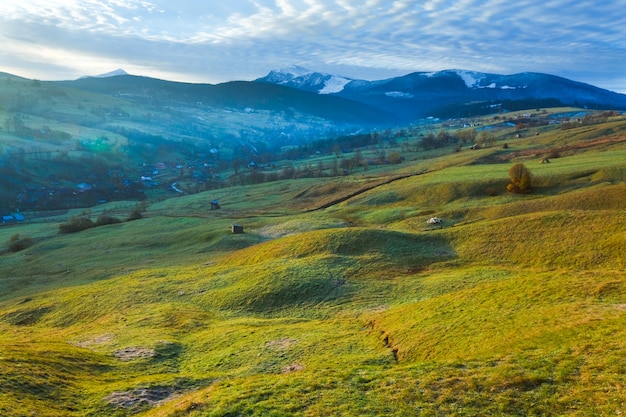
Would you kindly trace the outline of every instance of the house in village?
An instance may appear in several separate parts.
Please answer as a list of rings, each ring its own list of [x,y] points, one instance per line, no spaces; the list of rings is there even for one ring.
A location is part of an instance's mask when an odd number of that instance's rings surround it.
[[[25,221],[25,216],[21,213],[12,213],[14,214],[6,215],[2,215],[1,222],[1,224],[9,224],[21,222]]]
[[[80,193],[86,192],[91,190],[92,188],[92,186],[90,184],[83,182],[78,184],[77,183],[76,187]]]

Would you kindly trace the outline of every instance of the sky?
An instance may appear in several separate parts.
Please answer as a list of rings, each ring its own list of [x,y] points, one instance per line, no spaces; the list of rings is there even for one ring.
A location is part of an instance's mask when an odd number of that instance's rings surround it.
[[[96,75],[122,68],[128,73],[176,81],[200,83],[217,83],[235,80],[252,80],[266,75],[269,71],[294,65],[351,78],[377,80],[414,72],[459,69],[500,74],[512,74],[529,71],[557,75],[626,94],[626,0],[517,0],[130,0],[1,0],[0,5],[0,71],[41,80],[67,80],[86,75]]]

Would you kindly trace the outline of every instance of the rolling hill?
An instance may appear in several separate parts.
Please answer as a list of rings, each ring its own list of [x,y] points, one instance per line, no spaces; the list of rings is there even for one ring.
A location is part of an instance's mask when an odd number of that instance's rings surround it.
[[[625,412],[626,245],[626,121],[623,115],[612,115],[587,124],[531,126],[521,132],[487,116],[479,121],[493,133],[495,141],[475,150],[450,145],[426,150],[414,147],[421,137],[400,138],[384,150],[402,152],[405,158],[398,164],[362,167],[345,176],[294,179],[225,188],[148,203],[141,218],[125,221],[136,207],[135,201],[100,204],[87,212],[81,208],[0,228],[0,332],[0,414],[8,416],[196,416],[279,415],[283,416],[564,415],[582,416],[619,415]],[[533,173],[532,191],[526,195],[505,192],[510,167],[521,162]],[[59,226],[74,217],[98,218],[104,214],[121,219],[74,233],[59,233]],[[426,224],[432,215],[444,219],[442,228]],[[327,163],[336,156],[318,155],[312,162]],[[208,202],[218,197],[222,208],[210,211]],[[231,234],[231,224],[241,224],[245,233]],[[361,150],[363,159],[378,150]],[[556,109],[554,115],[581,110]]]

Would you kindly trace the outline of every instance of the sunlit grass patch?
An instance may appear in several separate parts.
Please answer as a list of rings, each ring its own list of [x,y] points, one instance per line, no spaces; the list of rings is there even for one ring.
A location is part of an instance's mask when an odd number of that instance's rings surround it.
[[[285,218],[276,220],[251,232],[258,234],[264,238],[273,239],[280,237],[329,228],[339,228],[349,226],[346,222],[341,220],[323,217],[314,218],[310,216],[298,216],[291,219]]]
[[[595,325],[599,319],[608,327],[613,327],[624,321],[625,317],[616,307],[616,301],[624,297],[626,293],[623,274],[615,276],[605,274],[600,276],[580,275],[562,272],[518,271],[508,279],[490,282],[400,306],[372,316],[373,326],[388,335],[390,344],[398,350],[399,361],[443,360],[499,358],[527,350],[540,349],[548,352],[567,346],[575,348],[590,342],[589,336],[595,332],[599,335],[604,334],[602,328]],[[602,288],[607,288],[607,293],[602,296]],[[602,343],[598,337],[594,343]]]
[[[508,217],[493,221],[480,221],[456,232],[452,244],[461,257],[474,259],[479,262],[502,263],[511,263],[515,265],[533,267],[597,268],[620,269],[624,266],[623,250],[618,246],[626,237],[623,233],[626,217],[613,211],[590,211],[573,210],[569,211],[549,211]]]
[[[0,253],[0,386],[0,415],[84,416],[267,415],[460,415],[617,415],[625,411],[626,278],[623,251],[626,235],[623,147],[607,142],[570,150],[546,165],[533,156],[559,144],[574,146],[599,134],[592,128],[565,130],[544,128],[540,136],[516,139],[508,151],[499,147],[451,154],[450,149],[411,153],[413,159],[428,155],[436,158],[407,161],[391,171],[379,167],[345,177],[288,181],[231,188],[175,198],[149,205],[142,219],[98,227],[69,235],[58,235],[58,223],[82,211],[72,211],[58,219],[40,219],[0,229],[5,245],[14,234],[33,237],[33,245],[17,253]],[[528,165],[538,182],[530,195],[512,195],[505,192],[509,162],[497,162],[508,153]],[[132,206],[103,205],[85,214],[95,218],[106,212],[122,217]],[[416,172],[428,166],[429,172],[373,187],[396,175]],[[425,223],[433,215],[444,219],[441,229]],[[218,197],[223,209],[210,211],[206,204]],[[232,223],[241,223],[245,233],[232,234]],[[361,190],[368,189],[344,201],[345,194]],[[329,201],[337,204],[312,211]]]

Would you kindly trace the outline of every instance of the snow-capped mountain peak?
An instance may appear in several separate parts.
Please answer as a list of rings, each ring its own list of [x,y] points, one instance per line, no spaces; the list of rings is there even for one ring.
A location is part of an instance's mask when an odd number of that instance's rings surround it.
[[[90,76],[84,76],[80,78],[106,78],[124,75],[129,75],[126,71],[120,68],[106,73]]]
[[[289,67],[277,70],[272,70],[267,76],[257,79],[256,81],[283,85],[320,94],[334,94],[342,91],[346,85],[352,81],[352,79],[330,74],[312,71],[300,66],[294,65]]]
[[[277,70],[275,71],[278,73],[287,75],[293,77],[297,77],[307,75],[314,72],[306,68],[296,65],[291,65],[291,66]]]
[[[314,72],[305,68],[295,65],[293,65],[288,67],[280,69],[270,71],[266,76],[260,79],[266,82],[278,84],[287,84],[291,81],[299,77],[302,77],[310,74]]]

